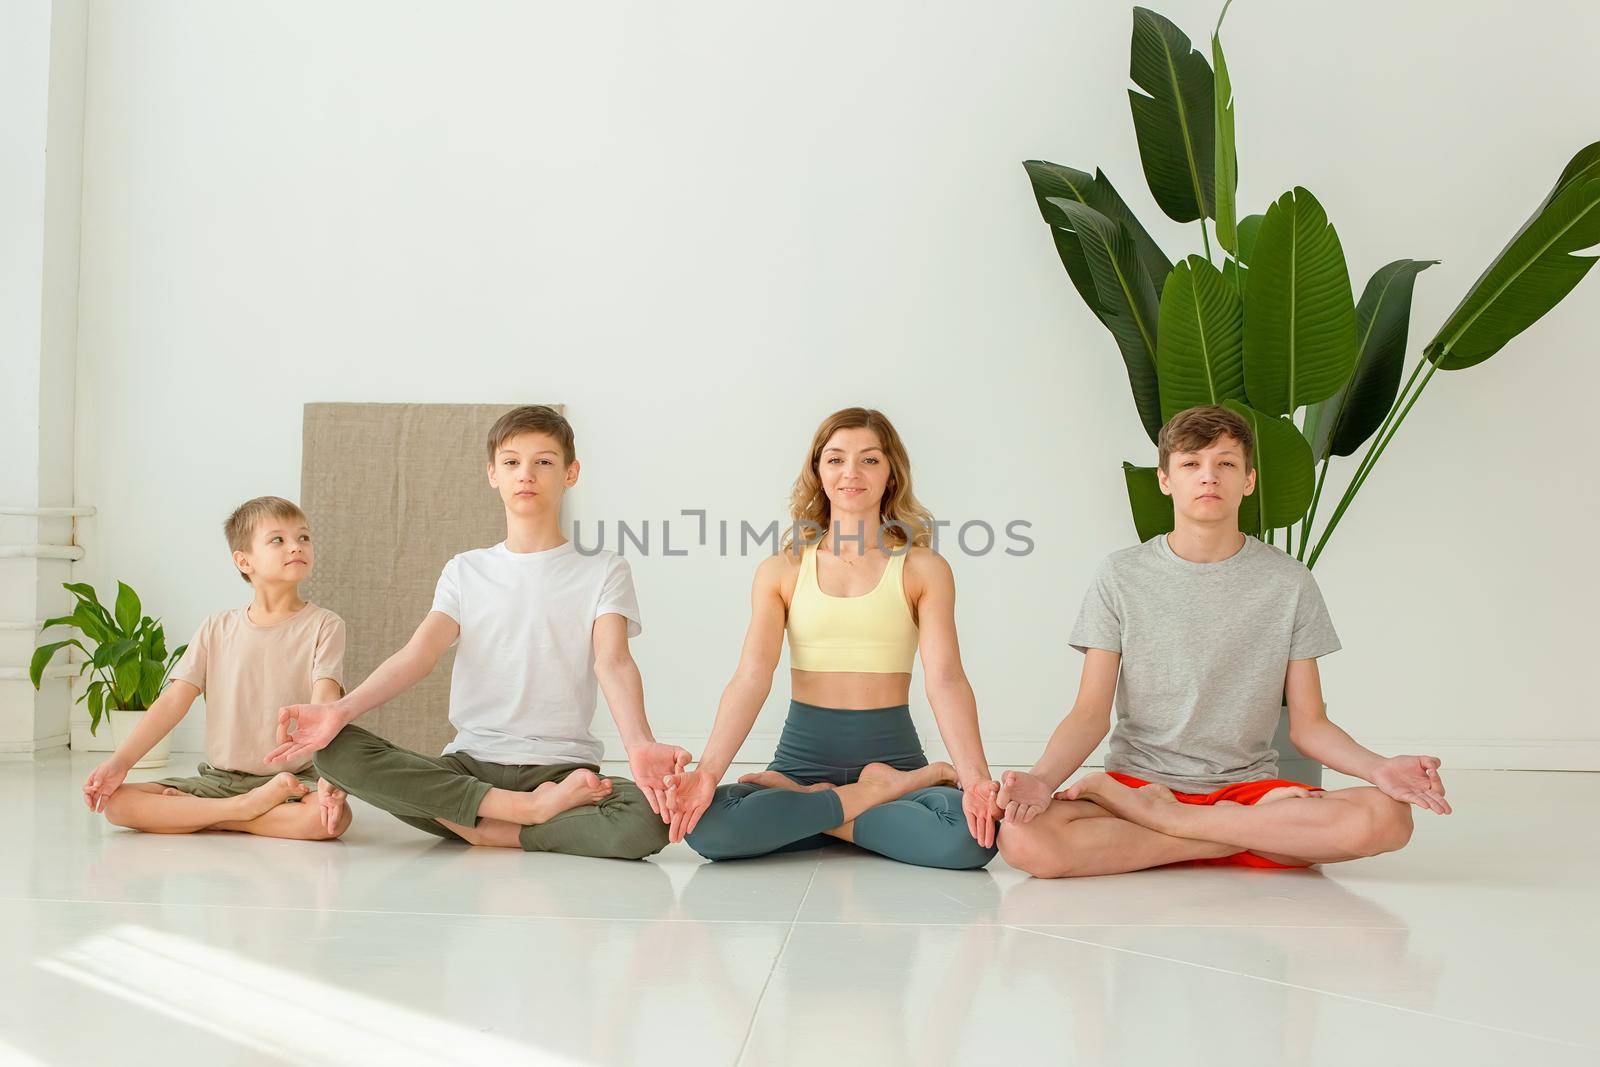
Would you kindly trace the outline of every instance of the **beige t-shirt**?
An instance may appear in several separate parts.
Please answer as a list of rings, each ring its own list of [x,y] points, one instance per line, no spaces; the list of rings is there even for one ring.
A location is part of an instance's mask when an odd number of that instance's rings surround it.
[[[199,687],[206,699],[206,761],[214,767],[253,774],[303,770],[309,763],[268,765],[263,758],[279,745],[275,735],[279,708],[310,701],[314,681],[328,677],[342,686],[342,660],[345,648],[344,621],[334,613],[309,602],[292,616],[268,626],[250,621],[247,606],[217,613],[204,619],[170,677]]]

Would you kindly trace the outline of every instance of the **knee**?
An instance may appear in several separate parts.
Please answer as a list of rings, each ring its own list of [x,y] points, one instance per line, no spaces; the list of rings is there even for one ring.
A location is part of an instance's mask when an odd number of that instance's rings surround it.
[[[963,823],[955,832],[948,833],[935,847],[930,865],[941,868],[955,870],[975,870],[985,868],[998,852],[997,846],[984,847],[973,838]]]
[[[1363,817],[1355,821],[1351,851],[1360,856],[1366,857],[1394,851],[1404,847],[1410,840],[1414,827],[1410,805],[1380,794],[1363,807]]]
[[[1064,874],[1058,861],[1059,849],[1050,847],[1046,834],[1042,832],[1036,820],[1025,823],[1001,823],[997,835],[998,852],[1008,865],[1036,877],[1059,877]]]
[[[1090,868],[1081,860],[1097,846],[1093,839],[1096,819],[1074,819],[1054,829],[1037,817],[1028,823],[1001,823],[997,840],[1000,854],[1007,864],[1034,877],[1043,878],[1075,877],[1087,873]]]
[[[923,866],[957,870],[981,869],[991,862],[997,851],[997,846],[983,846],[973,837],[961,808],[960,794],[952,789],[947,793],[943,791],[925,793],[914,798],[913,802],[932,813],[934,819],[920,822],[913,833],[918,842],[913,854],[913,861]],[[862,828],[858,825],[858,836]]]
[[[313,767],[316,774],[339,784],[344,787],[343,783],[349,770],[359,762],[367,739],[374,736],[359,727],[347,725],[322,749],[313,755]]]
[[[349,828],[353,820],[353,813],[347,803],[342,809],[332,831],[325,828],[320,819],[317,819],[317,827],[319,831],[319,839],[332,840],[341,837]]]
[[[668,844],[668,827],[651,808],[642,793],[621,799],[613,804],[610,821],[613,837],[609,853],[612,858],[629,859],[643,859],[662,850]]]
[[[641,860],[661,851],[668,844],[668,826],[646,806],[644,811],[627,823],[621,832],[616,854],[618,858]]]
[[[119,827],[130,828],[136,828],[130,817],[129,791],[119,789],[106,799],[102,812],[108,822]]]
[[[749,853],[740,847],[736,835],[728,832],[727,820],[716,817],[717,813],[715,806],[705,812],[694,830],[683,838],[696,853],[707,860],[718,861],[743,858]]]
[[[718,789],[710,805],[702,814],[694,829],[684,839],[696,853],[707,860],[718,861],[745,858],[754,854],[742,841],[736,824],[737,820],[728,817],[743,797],[755,790],[742,790],[724,786]]]
[[[343,808],[337,822],[331,831],[323,822],[321,805],[315,802],[314,792],[306,801],[294,806],[300,809],[297,813],[299,821],[295,835],[300,840],[333,840],[339,838],[350,826],[353,816],[348,804]]]

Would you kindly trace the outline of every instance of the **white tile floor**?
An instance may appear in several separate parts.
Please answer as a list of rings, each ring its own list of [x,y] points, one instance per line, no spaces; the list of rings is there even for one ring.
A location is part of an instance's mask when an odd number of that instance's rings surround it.
[[[1458,772],[1447,778],[1457,815],[1425,819],[1405,852],[1316,872],[1170,870],[1073,882],[1032,881],[997,860],[987,872],[924,871],[837,847],[822,852],[711,866],[680,844],[642,864],[467,849],[430,839],[363,805],[343,842],[308,845],[221,834],[171,838],[116,830],[84,810],[76,790],[93,760],[61,753],[0,766],[0,1064],[364,1063],[637,1064],[987,1064],[1017,1055],[1048,1064],[1600,1064],[1600,850],[1595,847],[1600,775]]]

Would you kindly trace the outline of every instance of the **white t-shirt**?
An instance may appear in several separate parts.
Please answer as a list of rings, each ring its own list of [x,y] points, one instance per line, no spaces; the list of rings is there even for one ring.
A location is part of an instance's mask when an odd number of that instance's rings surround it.
[[[597,696],[592,627],[600,616],[613,613],[625,616],[629,638],[641,633],[640,616],[629,565],[612,551],[581,554],[572,542],[540,552],[514,553],[503,544],[455,555],[442,570],[431,610],[449,615],[461,627],[450,690],[449,717],[458,734],[442,753],[462,752],[485,762],[512,765],[599,762],[604,746],[590,732]]]

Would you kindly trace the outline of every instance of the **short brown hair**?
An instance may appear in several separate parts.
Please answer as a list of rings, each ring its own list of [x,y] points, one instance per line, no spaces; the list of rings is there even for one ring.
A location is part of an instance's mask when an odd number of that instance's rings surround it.
[[[236,508],[224,523],[225,536],[232,551],[248,551],[257,528],[265,520],[270,518],[283,519],[298,519],[309,524],[309,520],[301,508],[292,501],[277,496],[262,496],[247,501]],[[248,584],[252,584],[249,575],[240,570],[240,577]]]
[[[513,409],[500,417],[489,431],[487,445],[488,461],[492,464],[498,451],[505,442],[523,433],[540,433],[553,437],[561,446],[565,465],[570,465],[575,459],[575,439],[571,425],[563,415],[548,405],[528,405]]]
[[[1253,469],[1254,439],[1250,425],[1242,416],[1228,408],[1216,405],[1205,405],[1187,408],[1173,415],[1160,430],[1158,437],[1158,467],[1164,471],[1172,453],[1195,452],[1210,446],[1224,435],[1233,437],[1241,445],[1246,473]]]

